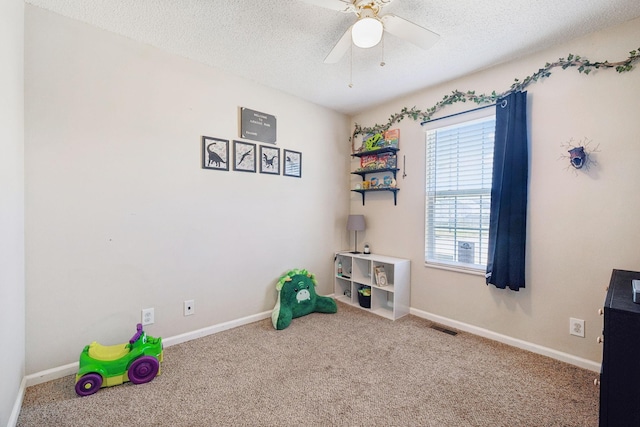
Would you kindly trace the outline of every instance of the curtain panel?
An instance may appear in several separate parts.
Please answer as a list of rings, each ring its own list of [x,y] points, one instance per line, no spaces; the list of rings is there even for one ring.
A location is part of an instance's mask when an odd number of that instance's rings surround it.
[[[515,291],[525,287],[525,266],[526,222],[528,191],[528,145],[526,92],[514,92],[498,100],[496,107],[496,123],[492,183],[486,282],[502,289],[508,288]]]

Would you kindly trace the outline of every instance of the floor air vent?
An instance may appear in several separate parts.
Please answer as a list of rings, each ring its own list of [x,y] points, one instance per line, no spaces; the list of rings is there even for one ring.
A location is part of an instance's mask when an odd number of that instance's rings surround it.
[[[457,332],[453,331],[454,330],[447,329],[441,326],[436,325],[432,325],[431,328],[436,330],[453,336],[457,335]]]

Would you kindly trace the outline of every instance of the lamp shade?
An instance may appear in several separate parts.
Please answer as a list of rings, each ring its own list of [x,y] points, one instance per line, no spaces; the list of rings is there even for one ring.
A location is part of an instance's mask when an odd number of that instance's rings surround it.
[[[352,40],[355,45],[361,48],[370,48],[378,44],[382,38],[383,30],[383,24],[378,19],[370,17],[365,17],[358,20],[352,27]]]
[[[347,230],[350,231],[364,231],[365,229],[365,220],[363,215],[349,215],[348,217],[347,226]]]

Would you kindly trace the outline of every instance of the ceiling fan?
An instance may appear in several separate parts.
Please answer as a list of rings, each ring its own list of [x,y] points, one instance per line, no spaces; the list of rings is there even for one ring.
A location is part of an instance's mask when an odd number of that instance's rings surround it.
[[[359,19],[349,27],[325,59],[323,63],[337,63],[349,49],[352,42],[357,46],[363,48],[369,48],[375,46],[380,42],[384,31],[410,42],[424,49],[429,49],[441,36],[429,30],[393,14],[379,15],[382,9],[394,0],[300,0],[306,3],[345,13],[355,13]]]

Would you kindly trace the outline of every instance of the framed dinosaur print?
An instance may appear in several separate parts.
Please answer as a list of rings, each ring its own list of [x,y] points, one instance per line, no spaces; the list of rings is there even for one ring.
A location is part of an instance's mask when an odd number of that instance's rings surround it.
[[[233,170],[235,171],[256,172],[256,144],[238,141],[234,141],[234,163]]]
[[[261,145],[260,148],[260,173],[279,175],[280,173],[280,149]]]
[[[300,152],[284,149],[283,152],[284,161],[283,174],[285,176],[296,177],[301,178],[302,157],[302,153]]]
[[[203,163],[202,167],[205,169],[222,170],[229,171],[229,140],[222,139],[204,136],[202,138],[202,155]]]

